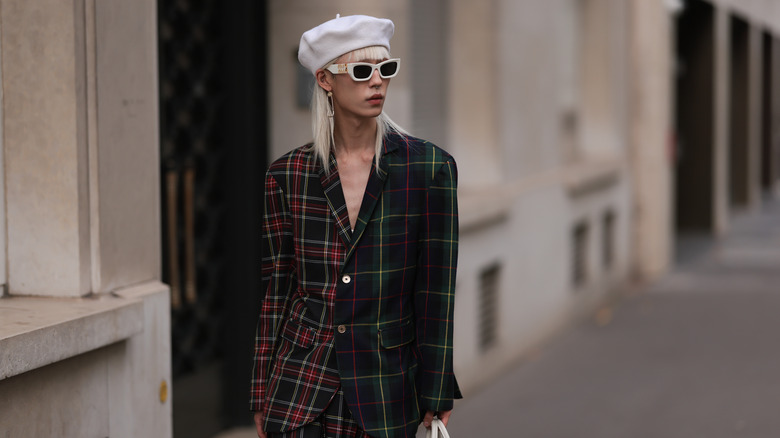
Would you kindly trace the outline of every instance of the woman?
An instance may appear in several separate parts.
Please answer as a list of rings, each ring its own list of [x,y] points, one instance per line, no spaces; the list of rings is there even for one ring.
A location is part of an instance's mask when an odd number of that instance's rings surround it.
[[[251,401],[259,437],[413,437],[421,420],[427,427],[435,414],[447,423],[455,398],[461,398],[452,370],[453,307],[457,251],[456,167],[452,156],[432,144],[408,135],[382,112],[390,80],[400,71],[400,60],[391,58],[389,52],[394,26],[390,20],[358,15],[333,19],[302,34],[298,60],[314,74],[316,82],[312,103],[314,142],[285,154],[270,166],[266,178],[262,273],[265,297],[258,322]]]

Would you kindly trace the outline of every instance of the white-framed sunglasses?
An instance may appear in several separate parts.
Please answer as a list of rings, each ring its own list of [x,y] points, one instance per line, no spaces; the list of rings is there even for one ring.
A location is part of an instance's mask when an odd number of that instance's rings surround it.
[[[354,81],[366,81],[371,78],[375,70],[379,70],[380,77],[386,79],[396,76],[400,68],[400,58],[393,58],[376,64],[365,62],[360,62],[341,64],[333,64],[325,69],[334,74],[349,74]]]

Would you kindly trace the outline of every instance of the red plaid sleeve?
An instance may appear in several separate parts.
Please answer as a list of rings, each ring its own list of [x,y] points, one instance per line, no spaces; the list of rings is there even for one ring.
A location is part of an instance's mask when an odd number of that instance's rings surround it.
[[[253,412],[262,410],[270,368],[271,361],[280,324],[287,312],[289,292],[290,287],[295,284],[295,269],[292,228],[292,221],[284,193],[274,177],[270,173],[266,175],[264,206],[264,216],[262,234],[262,276],[261,289],[265,294],[261,308],[256,331],[253,373],[251,383],[250,408]]]

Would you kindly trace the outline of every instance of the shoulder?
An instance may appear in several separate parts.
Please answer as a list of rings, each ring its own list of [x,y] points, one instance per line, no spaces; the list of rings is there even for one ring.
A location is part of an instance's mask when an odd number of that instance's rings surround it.
[[[387,150],[391,156],[395,151],[395,155],[411,164],[417,163],[422,164],[432,165],[437,167],[446,163],[454,164],[455,160],[452,155],[440,147],[429,141],[409,135],[398,133],[390,133],[385,137],[388,144]]]
[[[288,187],[296,187],[300,186],[300,181],[310,179],[319,181],[321,167],[311,146],[310,144],[293,149],[271,163],[266,174],[266,185],[271,184],[278,186],[284,192],[288,192]]]
[[[272,162],[268,169],[269,175],[276,175],[285,174],[283,175],[297,174],[318,173],[320,168],[311,144],[308,144],[294,149],[286,153],[279,158]]]

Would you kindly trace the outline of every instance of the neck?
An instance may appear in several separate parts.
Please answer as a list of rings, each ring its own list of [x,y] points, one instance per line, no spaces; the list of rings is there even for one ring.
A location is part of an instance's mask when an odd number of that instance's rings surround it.
[[[336,153],[341,154],[369,153],[373,156],[375,147],[377,127],[377,121],[375,117],[358,119],[342,118],[337,117],[335,121],[334,134]]]

